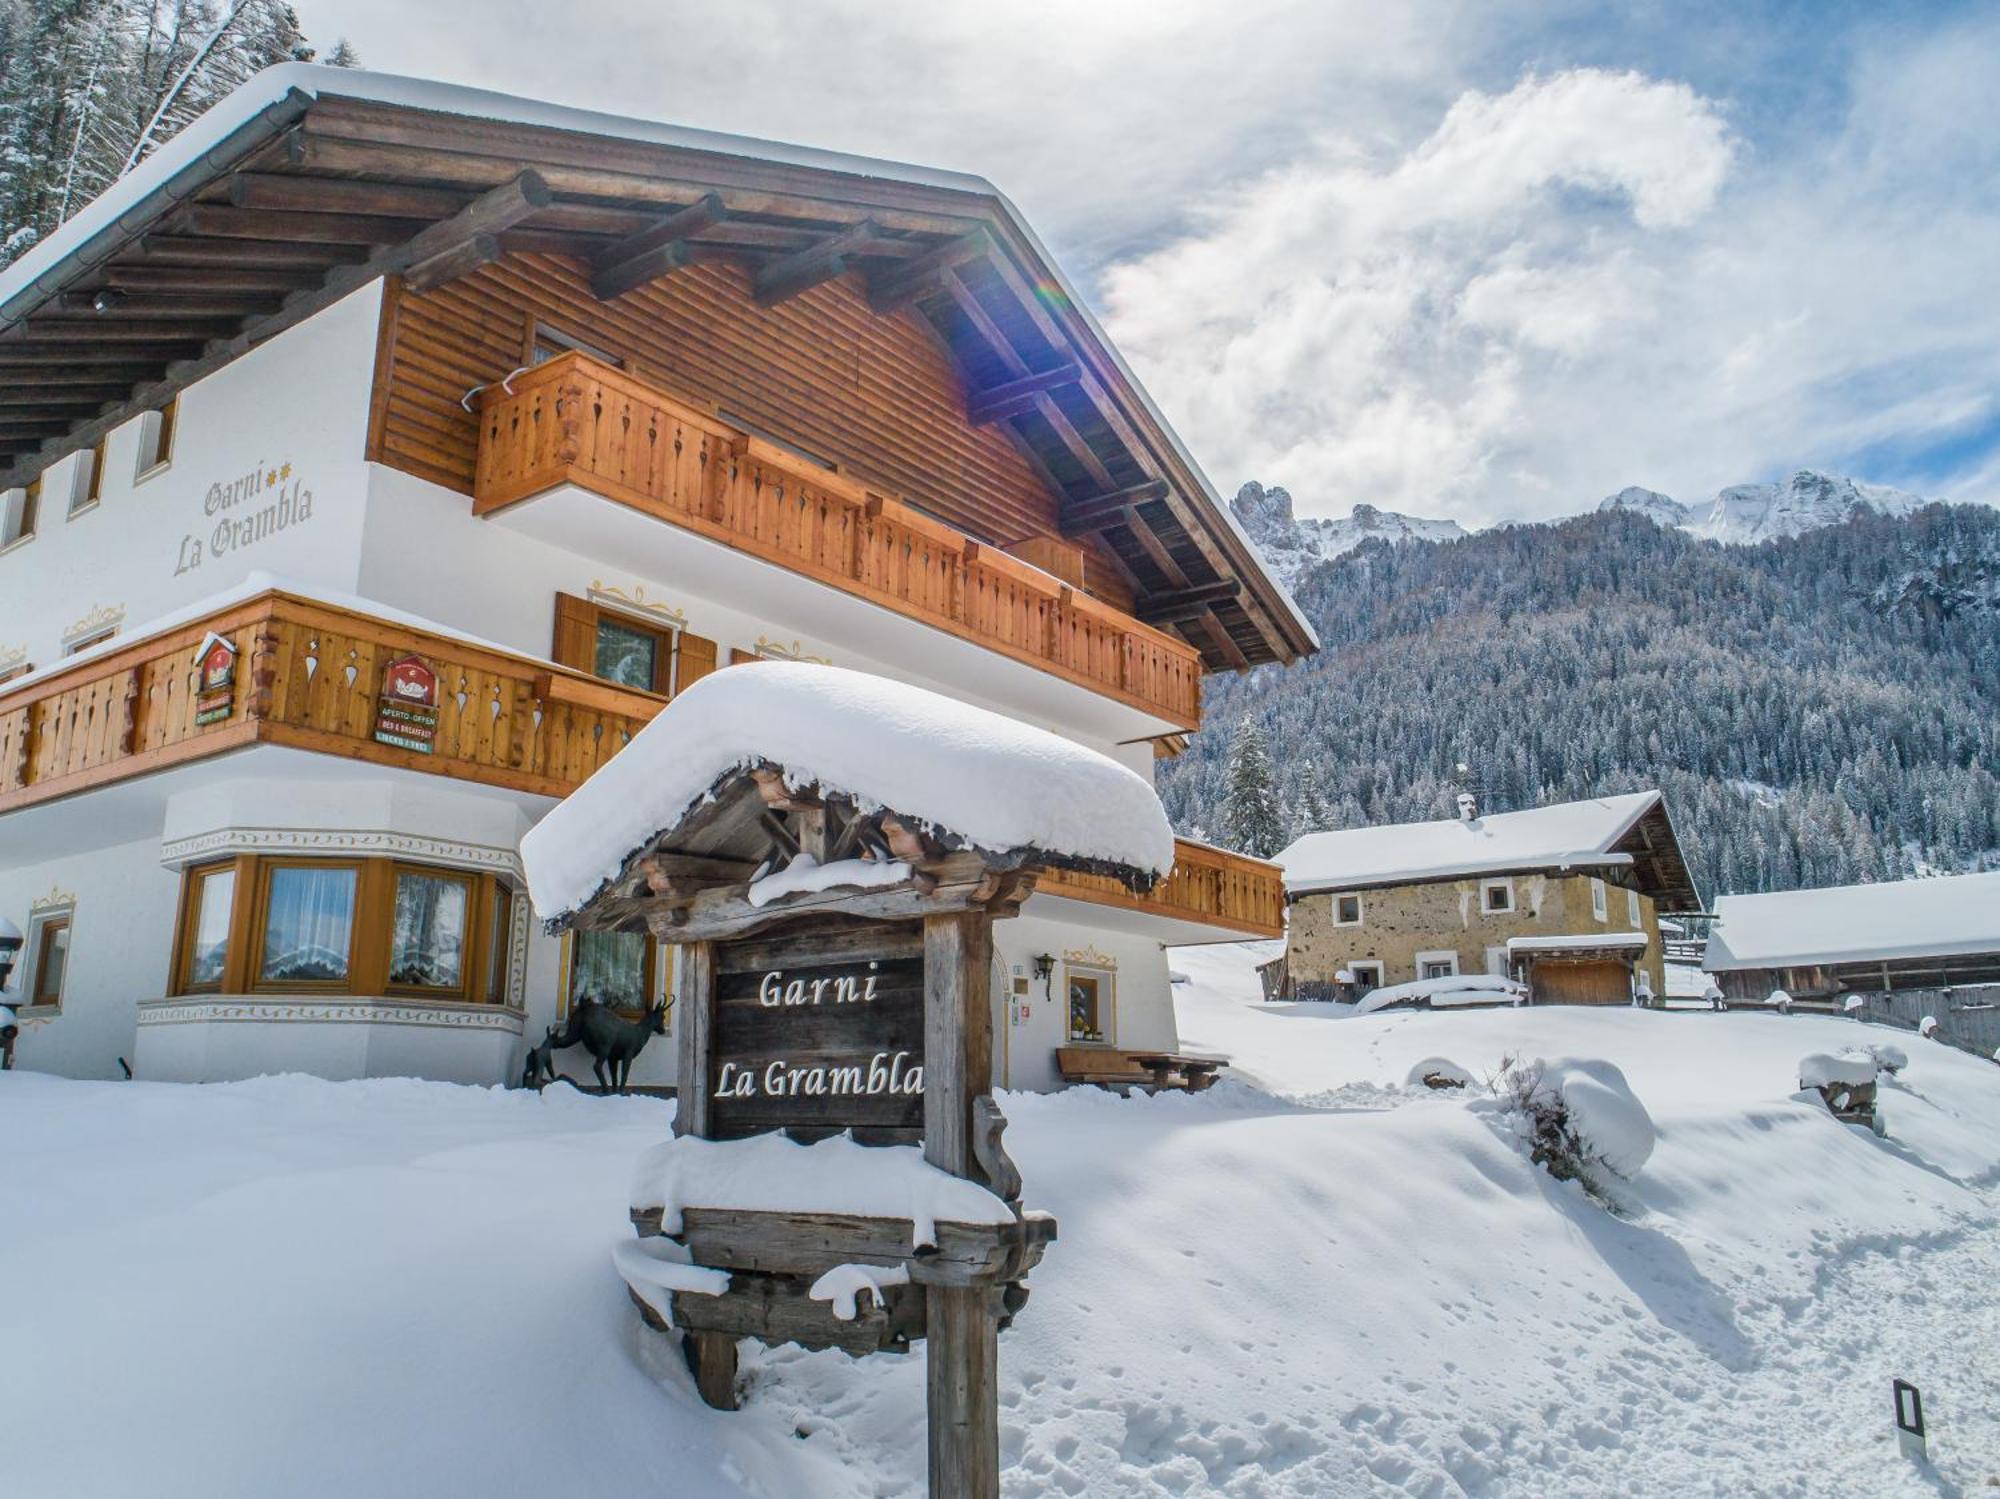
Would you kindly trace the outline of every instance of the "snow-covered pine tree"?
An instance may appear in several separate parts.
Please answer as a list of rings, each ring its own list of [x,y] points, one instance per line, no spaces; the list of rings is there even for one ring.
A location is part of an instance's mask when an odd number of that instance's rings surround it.
[[[1263,731],[1253,719],[1242,720],[1232,741],[1229,772],[1222,813],[1225,836],[1240,851],[1259,857],[1269,857],[1283,845],[1285,831],[1277,800],[1270,756]]]
[[[252,74],[275,63],[313,58],[292,7],[283,0],[0,0],[0,265],[17,257]],[[354,51],[342,41],[331,61],[354,66]]]

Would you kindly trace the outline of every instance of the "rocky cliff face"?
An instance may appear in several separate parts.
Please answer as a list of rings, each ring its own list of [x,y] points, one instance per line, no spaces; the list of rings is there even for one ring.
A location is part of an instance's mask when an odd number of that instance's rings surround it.
[[[1296,518],[1291,494],[1281,486],[1266,487],[1254,481],[1242,486],[1230,507],[1267,560],[1272,571],[1289,589],[1313,566],[1353,550],[1367,540],[1379,538],[1391,542],[1414,540],[1443,541],[1469,534],[1455,521],[1413,517],[1359,503],[1346,518]]]

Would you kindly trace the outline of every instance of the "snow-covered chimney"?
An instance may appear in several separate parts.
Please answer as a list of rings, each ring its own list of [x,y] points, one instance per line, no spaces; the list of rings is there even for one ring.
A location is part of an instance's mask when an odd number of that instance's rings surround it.
[[[1469,792],[1459,792],[1457,796],[1457,805],[1460,818],[1464,821],[1469,823],[1477,820],[1477,802],[1475,796]]]

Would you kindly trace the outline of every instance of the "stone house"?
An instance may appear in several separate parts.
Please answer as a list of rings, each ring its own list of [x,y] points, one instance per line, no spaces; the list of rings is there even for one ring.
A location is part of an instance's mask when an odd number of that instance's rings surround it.
[[[1639,992],[1665,995],[1659,915],[1701,909],[1660,792],[1646,791],[1482,817],[1467,796],[1456,819],[1306,834],[1277,856],[1285,872],[1288,930],[1283,972],[1271,987],[1294,998],[1356,997],[1380,986],[1456,975],[1493,974],[1525,981],[1537,1001],[1622,1004]]]

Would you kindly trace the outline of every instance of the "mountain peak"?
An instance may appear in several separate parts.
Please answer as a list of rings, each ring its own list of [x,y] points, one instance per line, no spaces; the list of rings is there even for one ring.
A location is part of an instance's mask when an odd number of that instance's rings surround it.
[[[1409,540],[1447,540],[1467,534],[1455,521],[1408,516],[1357,502],[1346,519],[1295,516],[1292,497],[1282,486],[1265,486],[1252,480],[1240,487],[1230,507],[1258,547],[1273,574],[1289,589],[1313,566],[1352,550],[1370,538],[1398,542]]]
[[[1622,510],[1647,515],[1663,526],[1676,527],[1687,525],[1690,519],[1689,507],[1661,492],[1640,486],[1628,486],[1602,500],[1597,507],[1599,512]]]

